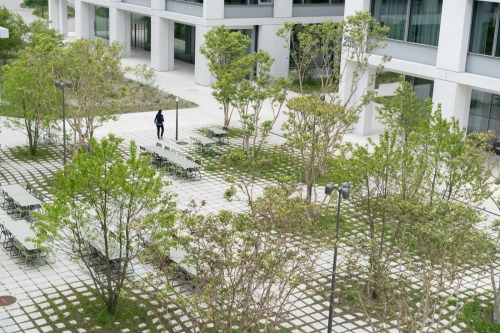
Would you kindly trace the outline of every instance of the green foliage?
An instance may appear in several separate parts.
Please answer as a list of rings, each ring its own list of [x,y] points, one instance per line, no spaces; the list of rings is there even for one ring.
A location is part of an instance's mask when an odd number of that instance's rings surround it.
[[[353,70],[352,81],[349,86],[350,92],[344,96],[343,105],[351,105],[361,102],[354,100],[354,93],[357,88],[357,84],[366,71],[370,54],[376,50],[385,47],[384,40],[388,31],[388,27],[384,27],[366,12],[357,12],[353,15],[345,18],[342,22],[324,21],[318,24],[297,24],[290,22],[285,23],[284,27],[276,33],[285,40],[285,47],[289,49],[295,72],[295,77],[299,84],[300,93],[305,93],[304,88],[309,77],[313,76],[321,81],[321,86],[317,93],[321,95],[327,95],[334,101],[337,97],[333,93],[337,92],[343,76],[347,71],[346,65],[352,62],[357,67]],[[349,60],[342,63],[341,58]],[[378,73],[382,68],[381,66],[377,69]],[[384,59],[383,63],[388,59]]]
[[[196,273],[195,279],[197,287],[186,293],[172,287],[177,284],[176,280],[170,278],[172,273],[167,267],[165,275],[171,287],[164,292],[168,295],[174,293],[170,299],[176,306],[183,310],[193,328],[201,331],[230,332],[234,331],[251,332],[261,328],[267,332],[277,332],[295,301],[291,296],[300,286],[309,285],[312,277],[311,271],[317,259],[314,249],[313,241],[290,237],[290,232],[299,232],[314,222],[307,215],[306,207],[292,188],[267,188],[262,199],[250,202],[251,211],[238,214],[226,211],[222,211],[215,215],[201,216],[196,209],[183,215],[179,222],[179,232],[176,238],[159,240],[158,244],[167,256],[172,247],[183,249],[188,254],[180,263],[181,267],[191,267]]]
[[[114,314],[117,308],[119,298],[131,260],[139,256],[143,244],[148,244],[148,239],[157,230],[168,227],[173,221],[175,214],[175,206],[169,194],[164,192],[165,181],[156,173],[156,169],[150,166],[148,157],[140,155],[134,141],[129,144],[128,157],[124,157],[118,148],[121,140],[111,135],[98,142],[94,139],[89,140],[93,148],[90,152],[81,150],[65,168],[56,172],[54,176],[52,192],[56,195],[51,203],[45,205],[45,212],[39,215],[40,219],[35,224],[36,240],[38,244],[51,243],[55,240],[59,250],[64,252],[72,259],[81,261],[89,274],[100,297],[109,311]],[[94,256],[89,256],[89,241],[95,241],[102,245],[100,252],[101,258],[96,264]],[[118,269],[110,259],[114,256],[121,258]]]
[[[66,45],[58,57],[58,64],[57,79],[62,82],[73,81],[73,87],[65,89],[72,107],[68,108],[67,120],[73,131],[77,133],[74,145],[74,154],[82,146],[86,146],[88,140],[94,136],[95,130],[107,121],[116,119],[116,115],[127,101],[114,99],[112,95],[116,93],[116,88],[123,85],[122,81],[123,73],[121,66],[120,59],[123,54],[123,44],[113,43],[109,46],[101,39],[79,39]],[[134,94],[130,94],[128,98],[134,98]]]
[[[340,143],[346,130],[358,119],[357,115],[354,109],[345,107],[338,103],[331,103],[323,100],[317,95],[311,96],[300,96],[292,98],[288,101],[287,106],[290,111],[286,112],[287,118],[286,122],[282,125],[283,135],[288,141],[288,145],[293,149],[297,150],[301,159],[301,164],[306,185],[308,189],[306,202],[312,202],[312,189],[316,183],[317,174],[325,173],[326,163],[327,159],[334,154],[337,147]]]
[[[230,109],[230,105],[238,91],[240,85],[253,71],[253,61],[252,56],[247,55],[247,49],[251,44],[251,39],[239,32],[233,32],[227,29],[223,26],[218,26],[205,34],[205,43],[200,47],[200,51],[208,60],[208,66],[210,71],[217,81],[212,87],[214,98],[223,105],[224,117],[224,127],[229,126],[232,112]]]
[[[151,99],[156,91],[156,87],[157,77],[156,71],[152,68],[145,64],[139,64],[134,67],[129,67],[125,68],[125,70],[132,73],[136,78],[139,83],[142,87],[142,96],[143,100]]]
[[[365,225],[360,236],[347,243],[351,250],[347,271],[354,276],[364,276],[354,288],[361,300],[364,313],[373,313],[375,318],[389,318],[397,320],[402,329],[422,331],[426,327],[434,325],[441,328],[440,316],[427,320],[447,307],[449,299],[456,299],[464,277],[469,269],[484,270],[494,248],[491,238],[475,228],[483,219],[477,211],[464,203],[479,205],[490,195],[487,166],[482,148],[470,140],[464,140],[464,131],[455,119],[447,120],[442,117],[439,105],[435,110],[430,100],[420,102],[407,82],[403,83],[392,100],[380,110],[381,120],[387,127],[377,144],[370,139],[368,145],[346,147],[334,162],[337,172],[330,176],[349,180],[351,184],[351,201],[357,207],[352,216]],[[427,304],[426,308],[415,309],[412,304]],[[414,285],[420,288],[414,293],[407,293]],[[457,305],[453,313],[460,311],[461,305]],[[396,271],[392,270],[395,264],[400,268]]]
[[[496,333],[500,333],[500,324],[493,323],[492,319],[493,305],[491,300],[489,299],[485,305],[477,296],[474,299],[466,304],[462,310],[458,319],[463,322],[467,325],[466,332]]]
[[[62,47],[63,36],[49,27],[46,21],[36,20],[29,27],[29,33],[26,37],[26,46],[19,54],[18,59],[3,67],[4,78],[2,86],[2,96],[9,105],[3,109],[7,116],[21,115],[22,119],[8,118],[8,126],[24,130],[28,137],[31,154],[35,155],[38,148],[38,142],[42,132],[47,130],[52,122],[60,117],[55,112],[55,106],[59,101],[58,91],[54,88],[55,76],[58,54]]]
[[[21,16],[12,12],[6,6],[0,6],[0,18],[1,26],[9,30],[9,38],[0,39],[0,59],[3,59],[4,63],[5,63],[7,59],[11,59],[16,58],[18,52],[23,48],[24,44],[24,38],[28,28]]]

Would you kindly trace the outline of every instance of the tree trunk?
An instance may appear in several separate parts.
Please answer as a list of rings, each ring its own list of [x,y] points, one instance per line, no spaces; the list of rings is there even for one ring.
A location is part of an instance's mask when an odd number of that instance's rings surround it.
[[[494,294],[494,299],[493,318],[493,322],[496,323],[500,323],[500,290],[497,290]]]

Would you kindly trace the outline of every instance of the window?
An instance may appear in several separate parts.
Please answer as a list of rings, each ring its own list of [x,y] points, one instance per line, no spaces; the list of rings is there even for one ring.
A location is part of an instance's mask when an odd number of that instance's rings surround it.
[[[267,4],[271,4],[274,2],[271,0],[224,0],[225,5],[250,5]]]
[[[410,82],[413,88],[413,90],[417,97],[422,101],[428,98],[432,99],[433,91],[433,86],[434,82],[431,80],[429,80],[417,77],[406,75],[405,77],[405,81]]]
[[[390,28],[388,38],[421,44],[434,46],[438,45],[442,5],[442,0],[373,0],[371,10],[374,17],[381,23]]]
[[[485,132],[489,130],[494,130],[498,136],[500,133],[500,95],[497,95],[481,91],[473,90],[471,97],[469,117],[467,132]]]
[[[94,30],[95,36],[104,39],[109,40],[109,8],[105,7],[95,7],[95,13]]]
[[[344,0],[293,0],[293,4],[307,5],[314,4],[331,4],[344,3]]]
[[[500,4],[496,3],[477,1],[475,1],[474,6],[472,23],[469,50],[470,52],[499,57],[500,53],[499,22],[500,20]]]

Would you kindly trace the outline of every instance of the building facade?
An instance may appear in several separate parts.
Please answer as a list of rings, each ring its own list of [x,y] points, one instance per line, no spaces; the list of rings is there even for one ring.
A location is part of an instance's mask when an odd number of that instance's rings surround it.
[[[455,116],[468,131],[484,131],[493,128],[500,136],[500,0],[481,1],[477,0],[75,0],[75,21],[76,37],[97,38],[125,43],[127,55],[133,47],[150,51],[151,66],[158,71],[174,70],[174,58],[194,64],[196,84],[209,85],[214,81],[208,70],[206,59],[197,51],[204,42],[204,34],[215,26],[224,25],[229,29],[238,30],[252,38],[254,49],[264,49],[276,59],[271,72],[276,76],[287,76],[289,72],[289,55],[282,39],[276,36],[276,32],[287,21],[302,23],[317,23],[327,19],[338,21],[358,11],[369,11],[377,20],[390,27],[386,48],[379,51],[370,58],[370,64],[376,66],[385,54],[392,56],[392,60],[385,65],[386,70],[404,74],[412,83],[417,94],[422,97],[432,97],[433,101],[442,105],[443,116]],[[49,0],[49,14],[54,26],[66,33],[66,0]],[[364,135],[370,134],[372,129],[373,105],[368,105],[354,131]],[[368,85],[371,80],[364,80],[365,88],[372,89]]]

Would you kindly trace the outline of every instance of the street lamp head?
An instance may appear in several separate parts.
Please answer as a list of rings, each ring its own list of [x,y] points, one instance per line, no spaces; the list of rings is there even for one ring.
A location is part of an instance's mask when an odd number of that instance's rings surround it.
[[[66,88],[64,87],[71,88],[73,87],[73,83],[71,81],[65,82],[56,81],[55,83],[55,87],[62,89]]]
[[[179,97],[176,97],[176,101],[178,104],[179,101]]]
[[[338,190],[340,196],[341,194],[342,196],[342,198],[345,199],[349,199],[350,195],[350,183],[348,182],[344,182],[340,187],[340,189],[338,186],[331,184],[327,184],[325,187],[325,194],[328,195],[332,194],[334,190]]]
[[[349,182],[345,182],[343,183],[342,183],[340,191],[342,195],[343,199],[349,199],[350,195],[350,184]]]
[[[325,193],[326,195],[330,195],[336,187],[336,186],[330,183],[325,186]]]

